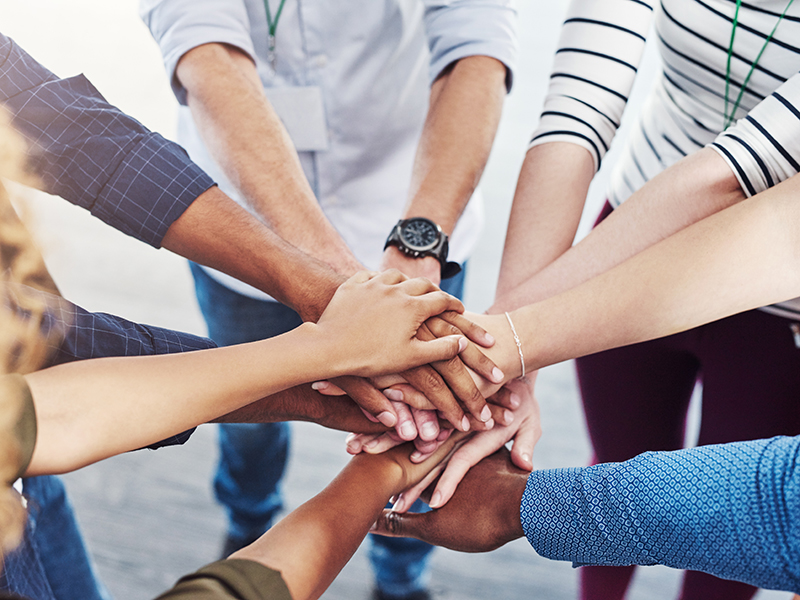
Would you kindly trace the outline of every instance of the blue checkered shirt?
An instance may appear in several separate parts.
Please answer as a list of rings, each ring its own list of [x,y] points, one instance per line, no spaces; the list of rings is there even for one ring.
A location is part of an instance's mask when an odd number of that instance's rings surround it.
[[[707,446],[674,452],[650,452],[623,463],[602,464],[586,468],[546,470],[531,473],[521,504],[521,521],[528,540],[538,553],[548,558],[571,561],[576,565],[664,565],[707,572],[722,578],[746,582],[764,588],[800,592],[800,436]]]
[[[181,147],[150,131],[137,121],[109,104],[83,75],[61,80],[37,62],[8,37],[0,34],[0,102],[12,115],[12,124],[31,143],[29,165],[40,180],[42,188],[86,209],[111,226],[157,248],[168,228],[199,195],[214,185],[213,180],[191,161]]]

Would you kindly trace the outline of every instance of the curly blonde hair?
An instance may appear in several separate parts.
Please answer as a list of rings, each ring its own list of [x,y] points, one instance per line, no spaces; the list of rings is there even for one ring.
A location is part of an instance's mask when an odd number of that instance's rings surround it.
[[[44,325],[47,307],[46,297],[31,290],[59,293],[30,234],[11,203],[6,189],[0,183],[0,376],[15,373],[29,373],[43,365],[49,346]],[[12,397],[0,398],[0,490],[0,557],[19,544],[24,526],[24,509],[19,496],[9,483],[15,478],[22,451],[15,430],[20,416]],[[28,184],[34,183],[25,168],[25,142],[18,133],[11,128],[9,116],[0,110],[0,177]],[[13,395],[14,389],[9,386],[0,386],[0,392]]]

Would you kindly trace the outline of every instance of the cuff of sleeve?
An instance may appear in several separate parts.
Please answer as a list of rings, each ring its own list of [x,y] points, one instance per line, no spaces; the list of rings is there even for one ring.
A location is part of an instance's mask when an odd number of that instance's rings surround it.
[[[575,497],[574,490],[582,470],[578,468],[535,471],[530,475],[522,499],[520,511],[521,521],[526,537],[531,545],[538,554],[549,559],[574,561],[579,554],[581,535],[574,513]]]
[[[230,593],[230,597],[242,600],[291,600],[291,595],[279,571],[272,569],[254,561],[239,559],[227,559],[210,564],[190,575],[185,576],[178,583],[172,591],[186,593],[186,598],[193,592],[197,593],[208,592],[221,586]],[[163,600],[171,596],[167,593]]]
[[[510,92],[518,60],[518,46],[516,26],[516,10],[511,6],[494,7],[476,6],[461,6],[430,10],[426,15],[426,24],[431,54],[429,74],[430,82],[434,82],[449,65],[463,58],[471,56],[486,56],[494,58],[506,66],[506,89]],[[476,23],[480,24],[480,28],[476,29]]]
[[[215,184],[209,176],[190,160],[182,148],[157,134],[148,134],[137,147],[129,152],[101,193],[91,210],[96,217],[125,233],[158,248],[168,229],[196,198]]]

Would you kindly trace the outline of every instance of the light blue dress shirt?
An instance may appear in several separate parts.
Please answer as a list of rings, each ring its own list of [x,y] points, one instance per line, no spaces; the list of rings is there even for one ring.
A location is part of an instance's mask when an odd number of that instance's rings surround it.
[[[529,542],[539,554],[548,558],[571,561],[576,565],[663,565],[706,572],[722,578],[741,581],[763,588],[800,592],[800,436],[715,445],[670,452],[648,452],[626,462],[602,464],[586,468],[546,470],[531,473],[521,504],[521,521]]]
[[[343,3],[326,0],[286,0],[276,31],[276,71],[270,66],[267,19],[263,0],[141,0],[140,13],[159,45],[178,101],[185,105],[186,92],[173,75],[179,58],[189,50],[204,43],[218,42],[237,47],[254,59],[264,87],[317,86],[321,92],[327,131],[327,150],[299,152],[302,167],[324,211],[354,253],[369,268],[378,268],[386,237],[401,215],[407,198],[415,151],[428,109],[430,83],[451,63],[467,56],[482,55],[496,58],[507,66],[509,87],[517,56],[515,0],[354,0]],[[181,108],[178,140],[189,152],[191,157],[219,183],[224,191],[243,203],[206,149],[186,107]],[[461,263],[467,258],[479,234],[482,219],[480,207],[474,198],[462,216],[451,240],[450,259]],[[254,297],[264,297],[260,292],[215,272],[210,274],[233,289]],[[275,14],[280,1],[271,0],[271,13]]]

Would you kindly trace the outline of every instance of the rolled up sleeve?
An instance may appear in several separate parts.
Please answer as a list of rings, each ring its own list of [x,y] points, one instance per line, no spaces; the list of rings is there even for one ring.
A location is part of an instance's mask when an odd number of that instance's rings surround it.
[[[214,181],[192,162],[181,147],[150,131],[137,121],[108,103],[83,75],[61,80],[33,59],[10,39],[0,34],[0,102],[12,115],[12,125],[29,141],[29,165],[42,188],[88,210],[95,216],[119,230],[158,248],[169,227],[199,195],[214,185]]]
[[[210,43],[219,43],[233,46],[246,53],[255,61],[255,52],[250,35],[249,19],[244,3],[238,0],[229,0],[222,2],[215,0],[140,0],[140,16],[149,29],[161,50],[165,67],[173,92],[181,105],[187,105],[187,92],[175,75],[178,62],[183,55],[197,46]]]
[[[431,56],[430,61],[429,76],[432,83],[451,64],[463,58],[471,56],[486,56],[494,58],[506,66],[506,88],[510,91],[518,59],[517,18],[516,2],[512,0],[463,0],[437,1],[427,0],[425,4],[424,22]]]

